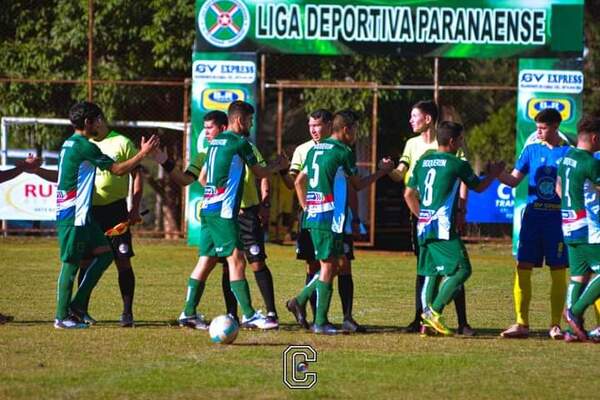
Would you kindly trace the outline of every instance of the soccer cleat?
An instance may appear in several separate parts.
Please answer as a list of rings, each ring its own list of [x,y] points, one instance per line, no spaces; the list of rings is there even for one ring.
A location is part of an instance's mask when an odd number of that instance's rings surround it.
[[[320,325],[317,324],[313,324],[312,328],[312,332],[316,334],[331,335],[335,335],[341,333],[343,333],[330,323],[328,321],[327,323]]]
[[[529,336],[529,327],[524,325],[516,324],[514,324],[502,332],[500,334],[501,337],[506,338],[517,338],[521,339],[528,338]]]
[[[549,329],[548,333],[549,337],[554,340],[562,340],[564,339],[564,335],[562,331],[561,330],[560,326],[556,325],[554,325]]]
[[[421,315],[424,325],[428,326],[441,334],[445,336],[450,336],[454,333],[447,327],[441,314],[428,307],[424,311]]]
[[[423,338],[431,336],[435,336],[439,333],[438,332],[431,328],[425,325],[421,325],[419,331],[419,336]]]
[[[355,321],[354,319],[350,318],[343,321],[341,329],[346,332],[355,333],[365,333],[366,329]]]
[[[575,335],[572,333],[568,331],[565,331],[564,336],[564,341],[568,343],[579,342],[580,342],[579,338]]]
[[[90,316],[88,312],[86,311],[81,310],[72,306],[69,309],[70,317],[75,321],[84,323],[88,325],[93,325],[97,323],[97,320]]]
[[[134,322],[133,315],[128,313],[123,313],[120,318],[120,326],[126,328],[131,328],[135,326]]]
[[[414,320],[408,325],[407,326],[400,329],[401,333],[416,333],[420,332],[421,324],[422,323],[418,320]]]
[[[62,320],[56,319],[55,320],[54,324],[54,328],[59,329],[84,329],[89,327],[89,325],[85,323],[76,320],[70,317],[67,318]]]
[[[592,330],[591,329],[588,333],[588,338],[592,341],[598,343],[600,343],[600,326],[598,326]]]
[[[4,324],[13,321],[14,317],[13,316],[5,315],[0,313],[0,324]]]
[[[278,328],[278,323],[274,323],[273,321],[269,321],[260,311],[256,311],[254,315],[248,318],[244,316],[242,318],[241,328],[246,329],[258,329],[267,330],[274,329]]]
[[[286,307],[294,316],[297,322],[301,327],[305,329],[309,329],[308,323],[306,319],[306,312],[305,305],[303,306],[299,304],[296,298],[292,298],[292,299],[286,302]]]
[[[190,316],[186,316],[183,311],[177,320],[181,327],[188,327],[193,329],[204,330],[208,330],[209,326],[209,323],[202,314],[197,314]]]
[[[573,331],[573,333],[577,336],[579,340],[584,342],[587,341],[587,335],[583,327],[582,322],[580,318],[573,314],[570,308],[566,308],[563,312],[563,316],[565,320],[569,325]]]
[[[278,329],[279,327],[278,317],[276,313],[274,312],[268,312],[266,316],[266,319],[272,327],[273,325],[274,327],[270,329]]]
[[[467,324],[468,325],[459,326],[457,330],[457,334],[460,335],[467,336],[469,337],[476,336],[476,332],[475,330],[471,328],[471,326]]]

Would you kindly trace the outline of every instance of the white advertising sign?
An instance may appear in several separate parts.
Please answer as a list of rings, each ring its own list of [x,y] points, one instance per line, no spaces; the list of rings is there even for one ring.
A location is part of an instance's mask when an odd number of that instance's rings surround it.
[[[51,221],[56,219],[56,184],[45,180],[34,174],[23,173],[13,179],[0,184],[0,219],[5,220],[28,220]],[[46,169],[56,169],[56,167],[47,166]],[[6,169],[13,167],[0,167]]]

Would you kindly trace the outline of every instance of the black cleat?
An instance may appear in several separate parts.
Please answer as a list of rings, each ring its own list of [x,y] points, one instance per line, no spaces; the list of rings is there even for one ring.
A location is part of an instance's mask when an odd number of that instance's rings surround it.
[[[128,313],[123,313],[120,318],[120,326],[124,328],[133,328],[135,324],[134,323],[133,315]]]
[[[296,299],[297,298],[293,298],[286,302],[286,307],[294,316],[297,322],[301,327],[305,329],[309,329],[309,326],[306,320],[306,311],[305,306],[300,305]]]
[[[349,319],[345,319],[342,324],[342,330],[346,332],[355,333],[365,333],[366,329],[351,318]]]
[[[321,325],[315,324],[313,324],[312,329],[313,333],[317,334],[330,335],[334,335],[338,334],[343,333],[342,331],[337,329],[335,326],[330,323],[326,323]]]
[[[418,320],[414,320],[407,326],[400,329],[401,333],[419,333],[420,331],[421,326],[421,322]]]

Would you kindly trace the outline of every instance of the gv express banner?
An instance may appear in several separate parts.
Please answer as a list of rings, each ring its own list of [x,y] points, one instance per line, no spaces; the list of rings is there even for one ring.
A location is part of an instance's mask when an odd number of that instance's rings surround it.
[[[519,84],[517,114],[516,156],[518,158],[522,150],[528,143],[536,139],[536,125],[534,119],[538,112],[546,108],[553,108],[559,111],[562,117],[560,128],[560,133],[562,137],[572,143],[576,142],[576,126],[581,117],[582,103],[582,93],[584,85],[583,65],[581,60],[573,59],[520,59],[519,64]],[[526,204],[528,185],[526,177],[517,188],[515,197],[513,227],[513,253],[516,254],[521,223],[521,218]],[[547,190],[550,197],[554,191],[554,185],[540,186],[540,190]]]
[[[230,103],[237,100],[247,101],[256,107],[256,95],[255,91],[257,74],[256,55],[252,53],[194,53],[192,61],[192,130],[188,147],[189,152],[188,159],[194,159],[199,152],[206,151],[207,143],[203,130],[203,118],[206,113],[215,110],[226,112]],[[200,211],[203,189],[198,182],[194,182],[188,189],[188,198],[186,211],[188,228],[188,244],[193,245],[198,245],[200,222]],[[254,129],[250,136],[255,137]]]
[[[300,54],[337,55],[360,53],[380,53],[404,56],[485,57],[578,55],[582,52],[583,34],[583,0],[525,1],[497,0],[388,1],[382,0],[327,1],[313,0],[285,1],[253,0],[196,0],[196,51],[220,51],[224,50]]]

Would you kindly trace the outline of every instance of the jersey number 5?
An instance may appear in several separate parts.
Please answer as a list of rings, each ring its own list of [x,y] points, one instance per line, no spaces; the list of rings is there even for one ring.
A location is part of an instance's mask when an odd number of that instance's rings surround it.
[[[319,180],[319,166],[316,162],[318,156],[322,155],[325,152],[321,151],[315,151],[314,154],[312,161],[311,167],[313,170],[313,176],[310,178],[309,183],[312,188],[316,188],[318,184]]]

